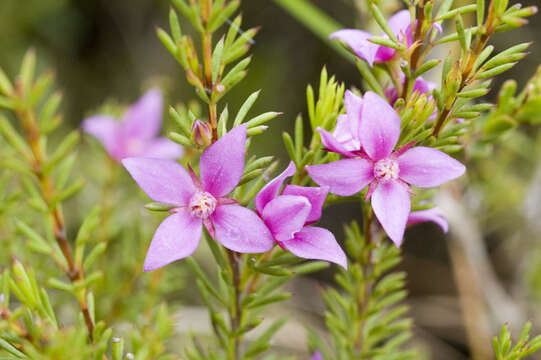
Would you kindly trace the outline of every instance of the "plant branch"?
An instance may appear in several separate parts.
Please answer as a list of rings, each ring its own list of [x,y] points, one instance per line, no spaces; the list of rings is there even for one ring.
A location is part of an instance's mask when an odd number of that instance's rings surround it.
[[[15,112],[22,125],[28,143],[32,151],[33,159],[31,166],[33,172],[39,181],[41,193],[44,201],[48,207],[49,211],[49,217],[55,239],[60,248],[68,268],[61,266],[67,276],[72,284],[84,280],[84,270],[75,264],[71,247],[67,238],[63,216],[60,207],[54,203],[53,198],[56,189],[52,178],[43,172],[43,167],[46,162],[46,155],[42,148],[40,130],[35,118],[35,113],[30,109],[21,109]],[[89,340],[93,341],[94,324],[91,317],[86,300],[86,289],[82,288],[80,295],[77,297],[88,331]],[[25,95],[20,94],[21,98]]]

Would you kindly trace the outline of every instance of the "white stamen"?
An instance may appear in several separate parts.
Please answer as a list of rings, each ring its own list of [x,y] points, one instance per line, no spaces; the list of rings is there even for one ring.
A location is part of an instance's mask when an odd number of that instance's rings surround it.
[[[378,161],[374,166],[374,176],[379,180],[387,181],[397,179],[399,174],[399,166],[397,161],[390,159],[386,158]]]
[[[190,200],[189,205],[190,210],[192,215],[203,219],[207,219],[215,210],[217,205],[217,201],[215,197],[209,193],[203,191],[199,191],[194,194]]]

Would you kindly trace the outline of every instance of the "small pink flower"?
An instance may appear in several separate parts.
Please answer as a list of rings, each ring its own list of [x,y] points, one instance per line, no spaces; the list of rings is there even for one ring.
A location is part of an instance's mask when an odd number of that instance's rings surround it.
[[[365,31],[354,29],[343,29],[335,32],[330,35],[330,39],[338,39],[348,45],[355,54],[368,62],[372,67],[374,63],[379,63],[386,62],[392,59],[396,51],[395,49],[373,43],[369,41],[374,35]],[[399,42],[403,43],[405,39],[407,47],[410,47],[413,42],[411,24],[411,17],[408,10],[401,10],[395,14],[389,19],[388,23],[392,31],[396,36]],[[383,32],[382,36],[387,37]]]
[[[179,164],[171,160],[140,158],[123,158],[122,163],[138,184],[152,200],[174,206],[172,214],[161,223],[154,235],[144,263],[144,271],[153,270],[192,254],[199,244],[202,232],[202,224],[206,227],[210,234],[225,247],[231,250],[243,253],[259,253],[269,251],[275,245],[272,235],[261,219],[252,211],[236,204],[235,200],[224,197],[235,188],[243,175],[247,125],[241,125],[232,130],[203,152],[200,159],[200,181],[191,169],[187,171]]]
[[[324,360],[323,356],[319,350],[315,350],[310,359],[311,360]]]
[[[326,229],[308,225],[314,223],[321,217],[322,207],[328,193],[328,187],[305,187],[293,185],[286,185],[280,195],[281,187],[286,179],[296,173],[295,163],[291,162],[286,170],[267,184],[258,194],[255,199],[256,210],[270,230],[276,242],[284,249],[289,251],[299,257],[313,259],[329,261],[347,268],[347,260],[345,254],[338,244],[333,234]]]
[[[409,185],[426,188],[434,187],[461,176],[465,171],[465,167],[453,158],[438,150],[421,146],[411,148],[411,144],[398,150],[394,150],[400,136],[400,118],[394,109],[383,99],[373,92],[367,92],[362,100],[358,135],[363,152],[359,157],[341,160],[327,164],[310,166],[306,168],[313,180],[320,186],[329,186],[330,192],[343,196],[353,195],[369,185],[367,198],[371,198],[372,208],[382,227],[397,246],[401,244],[411,206]]]
[[[160,91],[156,89],[151,89],[125,112],[122,122],[118,122],[113,116],[99,115],[88,118],[83,121],[82,127],[85,132],[91,134],[101,142],[108,153],[114,160],[118,161],[128,157],[138,157],[172,159],[180,158],[183,154],[183,148],[165,137],[158,137],[162,120],[163,99]]]
[[[365,60],[372,66],[376,63],[382,63],[391,60],[396,53],[395,49],[381,45],[375,44],[369,40],[375,35],[368,32],[356,29],[343,29],[335,32],[330,35],[330,39],[338,39],[347,45],[356,55]],[[389,26],[391,30],[395,35],[398,41],[405,44],[409,49],[413,43],[413,39],[411,21],[411,17],[408,10],[401,10],[394,14],[388,21]],[[441,33],[443,29],[439,23],[433,23],[432,27]],[[382,33],[382,37],[389,38],[386,34]]]

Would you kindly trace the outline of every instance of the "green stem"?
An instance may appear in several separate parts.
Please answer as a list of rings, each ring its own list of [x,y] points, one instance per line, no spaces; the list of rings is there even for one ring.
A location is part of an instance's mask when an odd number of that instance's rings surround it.
[[[241,297],[242,297],[241,280],[241,272],[238,260],[238,254],[230,250],[227,250],[228,259],[232,274],[234,290],[234,298],[229,310],[231,330],[230,344],[228,350],[228,360],[240,360],[240,347],[241,337],[236,334],[240,326],[242,314]]]

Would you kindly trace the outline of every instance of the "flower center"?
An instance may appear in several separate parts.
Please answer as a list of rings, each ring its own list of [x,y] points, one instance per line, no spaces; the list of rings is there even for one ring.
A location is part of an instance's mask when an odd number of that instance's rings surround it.
[[[190,210],[192,215],[203,219],[207,219],[216,209],[217,201],[215,197],[209,193],[203,191],[199,191],[194,194],[190,200],[189,205]]]
[[[375,163],[374,168],[374,175],[376,179],[385,181],[397,179],[399,174],[399,166],[397,160],[388,159],[382,159]]]

